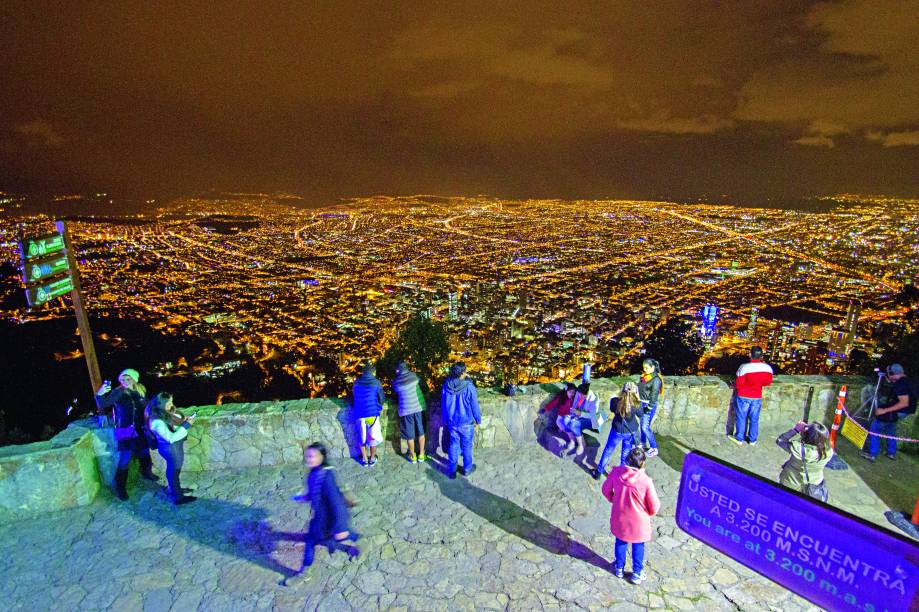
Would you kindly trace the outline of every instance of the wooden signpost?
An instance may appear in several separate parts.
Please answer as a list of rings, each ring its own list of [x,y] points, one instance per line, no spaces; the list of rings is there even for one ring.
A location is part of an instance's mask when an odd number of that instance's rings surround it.
[[[101,387],[102,382],[88,317],[82,299],[79,273],[70,242],[68,230],[64,221],[55,221],[58,232],[39,237],[23,239],[20,243],[21,266],[23,281],[26,286],[26,298],[30,308],[43,305],[69,292],[71,296],[83,349],[86,358],[93,395]]]

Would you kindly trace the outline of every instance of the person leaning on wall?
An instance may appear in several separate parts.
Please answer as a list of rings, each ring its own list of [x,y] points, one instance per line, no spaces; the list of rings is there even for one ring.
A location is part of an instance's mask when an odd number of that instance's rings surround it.
[[[142,477],[153,482],[158,481],[158,477],[152,472],[152,462],[146,437],[144,433],[145,387],[140,383],[138,370],[127,368],[118,376],[119,386],[113,389],[107,380],[96,392],[96,403],[100,410],[113,408],[114,430],[118,453],[118,459],[114,482],[115,496],[125,502],[128,498],[126,489],[129,465],[132,457],[136,456],[140,464]]]

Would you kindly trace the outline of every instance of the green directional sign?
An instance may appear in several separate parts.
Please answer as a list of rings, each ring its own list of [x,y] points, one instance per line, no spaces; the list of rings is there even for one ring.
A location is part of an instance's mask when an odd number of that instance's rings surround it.
[[[69,272],[68,259],[66,255],[59,255],[43,260],[24,262],[22,269],[23,271],[23,281],[27,284],[40,282],[57,275]]]
[[[28,287],[26,291],[28,303],[30,307],[39,306],[55,298],[70,292],[73,290],[72,279],[68,276],[41,284]]]
[[[28,261],[39,259],[63,251],[65,247],[63,238],[61,234],[56,233],[34,238],[29,238],[25,239],[20,242],[20,249],[23,260]]]

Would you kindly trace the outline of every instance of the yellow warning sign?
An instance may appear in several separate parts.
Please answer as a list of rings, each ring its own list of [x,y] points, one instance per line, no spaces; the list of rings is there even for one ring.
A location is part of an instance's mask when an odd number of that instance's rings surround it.
[[[860,449],[863,447],[868,435],[867,431],[861,427],[854,421],[850,418],[846,418],[842,425],[841,430],[842,435]]]

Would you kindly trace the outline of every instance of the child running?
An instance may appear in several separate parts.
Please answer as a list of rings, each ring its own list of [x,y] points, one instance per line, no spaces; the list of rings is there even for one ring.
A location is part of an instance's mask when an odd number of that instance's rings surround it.
[[[318,442],[310,445],[307,449],[305,457],[309,471],[306,481],[306,493],[292,497],[294,500],[302,503],[309,502],[311,506],[311,516],[306,536],[303,563],[300,569],[292,576],[281,581],[281,586],[286,586],[291,579],[302,574],[313,563],[315,545],[325,545],[331,554],[338,550],[344,551],[351,557],[356,557],[360,552],[357,547],[343,544],[347,540],[357,541],[360,536],[349,527],[350,520],[348,503],[337,484],[333,468],[327,462],[327,451],[324,445]]]
[[[623,578],[628,546],[632,544],[632,572],[628,581],[637,585],[643,581],[644,553],[644,543],[651,540],[651,526],[650,517],[656,514],[661,507],[653,482],[643,469],[646,459],[646,454],[643,449],[637,447],[632,449],[627,458],[625,464],[614,468],[602,487],[602,493],[612,504],[610,523],[611,533],[616,537],[615,548],[614,575],[619,578]]]

